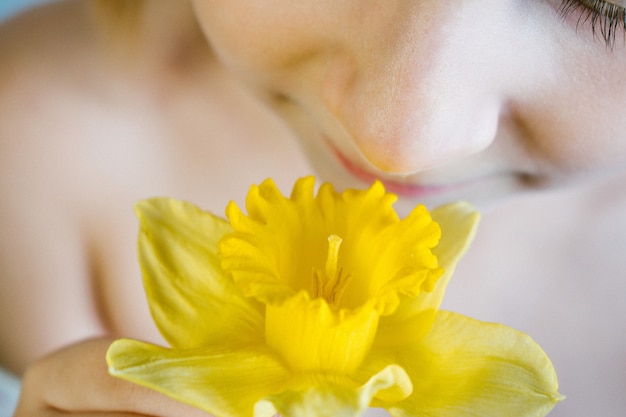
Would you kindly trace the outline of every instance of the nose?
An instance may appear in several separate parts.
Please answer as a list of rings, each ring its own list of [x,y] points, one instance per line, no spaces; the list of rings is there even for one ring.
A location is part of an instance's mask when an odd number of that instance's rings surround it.
[[[395,12],[382,19],[365,22],[369,27],[355,31],[365,37],[357,46],[347,47],[330,58],[323,87],[325,104],[362,154],[372,165],[386,172],[407,174],[436,167],[483,150],[494,140],[502,107],[505,99],[503,81],[512,62],[507,56],[510,47],[505,39],[498,37],[497,17],[493,16],[502,0],[495,1],[486,18],[484,0],[471,2],[439,1],[407,2],[400,0]],[[500,12],[506,14],[505,8],[500,7]],[[507,24],[505,16],[500,24]]]

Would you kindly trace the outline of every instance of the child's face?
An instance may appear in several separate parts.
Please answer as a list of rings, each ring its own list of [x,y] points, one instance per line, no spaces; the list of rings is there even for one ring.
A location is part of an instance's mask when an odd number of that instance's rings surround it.
[[[626,47],[623,28],[617,28],[614,48],[606,47],[600,28],[608,19],[597,18],[595,38],[589,20],[576,24],[591,11],[581,5],[571,8],[565,19],[558,13],[563,7],[577,3],[571,0],[213,0],[193,0],[200,25],[222,61],[272,106],[294,127],[322,178],[343,187],[376,177],[381,178],[390,190],[404,196],[432,203],[461,198],[482,203],[535,187],[560,184],[623,166],[626,162]],[[626,6],[626,1],[612,0],[613,5]]]

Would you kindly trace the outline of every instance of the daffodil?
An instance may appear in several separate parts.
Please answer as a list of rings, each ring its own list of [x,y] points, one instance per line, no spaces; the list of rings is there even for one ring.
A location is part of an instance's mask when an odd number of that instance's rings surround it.
[[[550,360],[530,337],[501,325],[484,323],[438,308],[450,276],[474,235],[479,214],[468,204],[458,202],[429,211],[421,205],[401,220],[392,207],[395,199],[378,181],[370,189],[336,192],[330,184],[323,184],[315,194],[315,179],[309,176],[296,182],[290,198],[284,197],[270,179],[250,189],[246,202],[246,214],[232,202],[226,209],[228,221],[185,202],[159,198],[138,203],[136,210],[141,223],[139,250],[145,286],[155,322],[171,347],[163,347],[127,339],[115,341],[106,355],[111,374],[151,388],[220,417],[268,417],[278,414],[285,417],[360,416],[367,407],[382,407],[395,417],[508,416],[545,416],[559,399],[556,376]]]

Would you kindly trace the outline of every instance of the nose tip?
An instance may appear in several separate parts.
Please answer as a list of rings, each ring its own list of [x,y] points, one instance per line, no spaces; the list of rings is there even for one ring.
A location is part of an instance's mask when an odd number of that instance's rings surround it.
[[[409,174],[437,167],[480,151],[491,143],[497,131],[500,108],[497,98],[477,94],[470,88],[451,88],[450,80],[442,77],[429,80],[410,74],[394,74],[380,77],[386,82],[382,88],[373,88],[374,85],[358,85],[372,80],[367,78],[363,81],[356,79],[337,88],[325,97],[327,106],[346,134],[367,161],[382,171],[397,174]]]
[[[439,110],[436,114],[433,110],[423,113],[428,119],[406,117],[402,120],[387,120],[382,129],[365,132],[361,129],[352,129],[355,134],[353,142],[365,158],[375,167],[385,172],[400,174],[409,174],[434,168],[479,152],[491,143],[497,129],[497,110],[490,111],[492,118],[485,115],[464,115],[447,108]]]

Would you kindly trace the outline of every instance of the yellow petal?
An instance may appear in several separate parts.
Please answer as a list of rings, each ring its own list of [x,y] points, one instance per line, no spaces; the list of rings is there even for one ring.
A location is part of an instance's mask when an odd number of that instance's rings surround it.
[[[219,417],[252,417],[254,413],[254,404],[263,397],[281,391],[289,376],[282,364],[263,348],[249,348],[236,351],[213,351],[199,349],[189,350],[173,350],[135,341],[122,339],[113,343],[107,353],[107,362],[112,375],[160,392],[172,398],[199,408]]]
[[[349,190],[338,194],[329,183],[321,184],[318,194],[314,196],[314,177],[307,177],[299,180],[294,187],[291,198],[284,197],[270,179],[251,189],[246,200],[247,216],[232,202],[227,209],[227,215],[235,232],[225,236],[219,245],[223,269],[229,272],[238,286],[246,295],[270,304],[279,304],[303,290],[314,296],[318,296],[316,276],[325,276],[324,271],[335,271],[345,279],[345,285],[341,285],[341,301],[336,303],[339,308],[358,308],[374,297],[380,300],[378,309],[381,314],[390,314],[398,305],[398,294],[414,296],[423,290],[430,290],[441,273],[437,260],[430,250],[438,243],[440,230],[424,207],[418,207],[405,219],[399,220],[392,206],[396,196],[386,193],[382,184],[376,181],[368,190]],[[329,240],[338,239],[342,242],[331,255],[337,259],[332,268],[328,268]],[[324,277],[332,282],[335,277]]]
[[[420,205],[415,208],[407,217],[385,229],[376,239],[380,242],[385,242],[384,245],[368,245],[373,250],[364,253],[360,250],[355,255],[354,263],[359,263],[359,257],[370,257],[377,260],[374,269],[370,272],[373,277],[370,290],[370,294],[378,294],[382,302],[387,302],[390,293],[413,298],[425,291],[431,291],[443,272],[438,259],[433,253],[441,237],[441,230],[439,225],[435,222],[426,208]],[[392,301],[389,306],[381,307],[381,315],[387,315],[393,313],[397,307]],[[368,249],[367,245],[363,246]]]
[[[444,273],[437,283],[435,289],[429,293],[423,293],[423,299],[419,300],[422,309],[427,308],[438,309],[443,298],[448,283],[458,263],[467,251],[475,236],[480,218],[480,214],[471,204],[463,202],[457,202],[438,207],[431,212],[432,217],[440,226],[442,230],[442,236],[438,246],[433,249],[433,253],[439,261],[440,266],[444,269]]]
[[[411,383],[403,369],[392,364],[371,377],[363,386],[359,387],[352,381],[320,377],[316,382],[313,376],[310,381],[301,384],[306,386],[302,389],[286,391],[266,398],[258,403],[255,408],[255,417],[268,416],[278,414],[283,417],[360,417],[370,404],[374,396],[380,396],[397,399],[407,398],[411,391]]]
[[[331,372],[337,374],[350,374],[359,366],[371,347],[376,331],[379,315],[370,304],[356,310],[338,310],[331,308],[324,299],[311,300],[303,290],[302,292],[281,305],[268,305],[266,315],[266,343],[281,355],[292,370],[303,372]]]
[[[302,236],[319,227],[319,220],[310,215],[316,213],[305,205],[305,220],[300,219],[303,214],[300,205],[284,197],[270,178],[258,186],[251,186],[246,199],[247,216],[231,201],[226,210],[227,217],[236,232],[225,236],[220,243],[219,249],[222,260],[222,267],[229,272],[240,289],[248,296],[252,296],[264,302],[280,302],[301,290],[300,279],[313,277],[309,266],[316,261],[309,259],[320,253],[321,242],[317,242],[313,239],[304,239]],[[302,194],[306,194],[305,190],[310,190],[311,196],[314,179],[309,177],[298,180],[293,190],[300,189]],[[308,254],[307,262],[301,262],[302,254]]]
[[[251,344],[263,339],[263,311],[255,301],[245,298],[223,273],[216,253],[217,243],[224,234],[232,230],[227,222],[190,204],[170,199],[151,199],[136,204],[136,211],[140,220],[139,255],[146,291],[155,323],[170,345],[176,348],[192,348],[212,345],[216,343],[226,343],[232,347]]]
[[[558,383],[554,368],[548,357],[529,336],[502,325],[480,322],[454,313],[439,311],[430,331],[421,342],[397,351],[393,358],[410,375],[414,388],[413,393],[408,399],[387,408],[394,417],[414,417],[418,416],[441,417],[485,417],[494,416],[537,417],[546,415],[562,397],[558,393]]]
[[[413,386],[409,376],[404,369],[397,365],[392,364],[387,366],[381,371],[374,375],[362,388],[362,396],[364,392],[370,400],[367,404],[371,406],[371,398],[376,398],[386,402],[397,402],[405,399],[413,392]]]
[[[381,317],[377,338],[375,344],[382,346],[401,346],[419,339],[429,330],[442,300],[449,281],[458,263],[466,252],[475,235],[480,215],[474,207],[467,203],[459,202],[442,206],[433,210],[431,215],[441,228],[441,239],[438,245],[432,250],[444,272],[430,292],[422,292],[416,297],[412,299],[405,299],[392,316]]]

